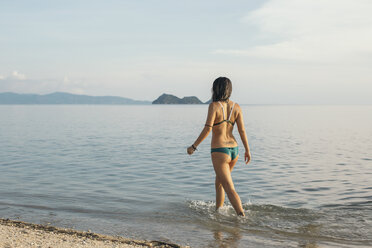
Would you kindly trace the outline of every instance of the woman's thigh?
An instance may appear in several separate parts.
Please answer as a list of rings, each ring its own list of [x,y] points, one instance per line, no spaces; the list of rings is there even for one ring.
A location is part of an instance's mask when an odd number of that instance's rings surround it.
[[[229,162],[230,172],[231,172],[236,164],[237,160],[238,162],[239,155],[233,160],[231,160],[230,164]]]
[[[233,183],[231,176],[230,169],[230,165],[231,159],[227,154],[215,152],[216,153],[212,153],[212,161],[215,172],[218,179],[222,184],[226,191],[226,187],[234,188]]]

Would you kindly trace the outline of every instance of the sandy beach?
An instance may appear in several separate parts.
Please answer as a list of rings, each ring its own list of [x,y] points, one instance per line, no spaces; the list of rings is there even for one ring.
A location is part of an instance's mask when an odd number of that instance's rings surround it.
[[[124,248],[160,247],[165,248],[183,247],[176,244],[167,243],[159,241],[134,240],[118,236],[111,236],[88,232],[45,225],[41,225],[6,219],[0,219],[0,248],[19,248],[23,247],[52,248],[58,247],[65,248],[75,247]]]

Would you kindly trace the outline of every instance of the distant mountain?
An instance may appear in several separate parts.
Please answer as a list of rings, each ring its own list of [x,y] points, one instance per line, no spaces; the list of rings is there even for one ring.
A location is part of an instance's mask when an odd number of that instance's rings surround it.
[[[182,99],[177,97],[173,95],[167,94],[162,94],[162,95],[158,97],[155,101],[152,102],[152,104],[204,104],[198,98],[194,96],[186,97],[182,98]]]
[[[127,98],[116,96],[97,96],[81,95],[62,92],[56,92],[48,94],[43,95],[35,94],[21,94],[9,92],[0,93],[0,104],[150,104],[150,101],[139,101]]]

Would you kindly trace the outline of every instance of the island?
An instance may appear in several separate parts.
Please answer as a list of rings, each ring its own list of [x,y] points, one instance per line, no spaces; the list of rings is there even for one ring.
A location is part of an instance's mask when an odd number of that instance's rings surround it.
[[[94,96],[73,94],[64,92],[56,92],[48,94],[43,95],[35,94],[23,94],[8,92],[0,93],[0,104],[142,104],[151,104],[151,101],[140,101],[122,97],[118,96]]]
[[[176,96],[169,94],[162,94],[162,95],[152,102],[152,104],[204,104],[204,103],[194,96],[184,97],[182,99]]]
[[[162,104],[208,104],[212,101],[210,100],[204,103],[195,96],[189,96],[181,98],[170,94],[163,94],[153,101],[145,101],[135,100],[128,98],[117,96],[94,96],[78,94],[74,94],[65,92],[57,92],[41,95],[43,94],[27,94],[8,92],[0,92],[0,105],[21,104],[105,104],[110,105],[108,104],[139,105]]]

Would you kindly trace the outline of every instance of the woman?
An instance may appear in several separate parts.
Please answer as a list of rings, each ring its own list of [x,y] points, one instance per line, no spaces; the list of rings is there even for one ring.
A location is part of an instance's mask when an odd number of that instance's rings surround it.
[[[193,154],[197,147],[208,135],[212,129],[211,154],[212,161],[216,176],[215,182],[216,196],[216,210],[223,206],[226,191],[229,199],[238,216],[245,216],[241,201],[239,196],[235,190],[231,176],[231,172],[237,161],[239,156],[237,143],[232,133],[234,124],[237,123],[239,133],[243,144],[245,148],[245,162],[247,165],[251,158],[248,142],[244,126],[244,123],[241,109],[239,105],[229,100],[232,90],[232,85],[230,80],[225,77],[219,77],[214,81],[212,91],[212,101],[209,106],[207,120],[204,128],[199,136],[196,140],[187,150],[189,155]]]

